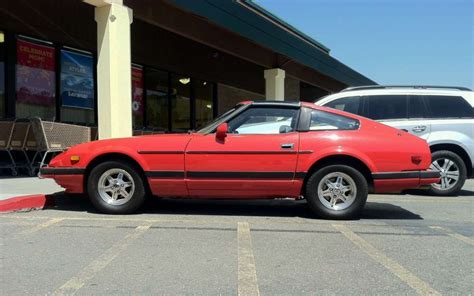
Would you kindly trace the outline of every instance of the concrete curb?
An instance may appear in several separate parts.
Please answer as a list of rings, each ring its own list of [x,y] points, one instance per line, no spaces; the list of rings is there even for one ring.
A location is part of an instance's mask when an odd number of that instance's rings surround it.
[[[3,200],[0,200],[0,212],[7,212],[24,211],[38,209],[42,209],[47,206],[50,206],[54,204],[54,200],[53,196],[49,195],[41,194],[31,195],[14,197]]]

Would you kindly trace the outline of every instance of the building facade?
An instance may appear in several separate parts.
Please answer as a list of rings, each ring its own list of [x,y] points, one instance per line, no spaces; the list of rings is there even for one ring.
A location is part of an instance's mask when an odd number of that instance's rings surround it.
[[[327,48],[252,2],[242,1],[196,0],[76,0],[40,0],[36,1],[0,1],[0,118],[20,118],[38,116],[44,119],[88,125],[115,125],[131,116],[133,129],[146,128],[167,132],[182,132],[200,127],[240,101],[260,99],[293,100],[311,101],[349,86],[375,84],[371,80],[331,57]],[[129,24],[120,25],[122,12],[129,13]],[[99,88],[111,81],[109,91]],[[106,8],[105,21],[101,22],[101,14]],[[128,35],[129,43],[118,43],[114,40],[126,40]],[[116,77],[127,74],[125,82]],[[123,93],[111,94],[117,88]],[[117,101],[114,97],[126,98]]]

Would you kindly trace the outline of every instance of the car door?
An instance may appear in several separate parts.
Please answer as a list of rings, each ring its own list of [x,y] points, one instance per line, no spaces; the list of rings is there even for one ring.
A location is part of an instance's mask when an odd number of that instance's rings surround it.
[[[422,96],[416,95],[394,94],[396,95],[368,95],[364,97],[365,112],[365,116],[398,129],[403,130],[426,140],[430,136],[431,127],[430,123],[425,120],[427,111]]]
[[[299,113],[299,107],[265,106],[256,106],[252,105],[233,118],[229,119],[227,136],[223,139],[217,138],[215,131],[208,134],[195,134],[188,145],[185,158],[186,182],[190,196],[203,197],[218,197],[222,198],[235,197],[256,197],[283,196],[281,197],[292,196],[297,192],[294,178],[298,153],[299,135],[296,129]]]

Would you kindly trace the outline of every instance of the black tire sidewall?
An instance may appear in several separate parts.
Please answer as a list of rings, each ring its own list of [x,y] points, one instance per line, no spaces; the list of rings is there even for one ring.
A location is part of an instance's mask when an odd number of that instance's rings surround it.
[[[320,217],[328,219],[357,219],[360,215],[363,208],[366,202],[368,194],[368,186],[367,181],[363,175],[359,171],[352,167],[344,165],[330,165],[318,170],[311,175],[307,181],[305,191],[308,204],[311,210]],[[326,208],[319,199],[317,191],[318,189],[318,185],[322,178],[328,174],[334,172],[341,172],[350,176],[355,182],[357,189],[356,197],[353,203],[346,209],[337,211]]]
[[[143,180],[138,171],[132,164],[116,161],[108,161],[99,164],[90,171],[87,182],[87,192],[92,203],[96,209],[103,213],[112,214],[127,214],[135,212],[143,203],[146,196],[146,192]],[[118,168],[127,171],[132,176],[135,186],[134,192],[132,198],[126,203],[122,205],[111,205],[104,201],[100,196],[97,188],[99,179],[102,174],[108,170],[114,168]]]
[[[464,184],[467,178],[467,169],[465,164],[461,157],[457,154],[451,151],[445,150],[439,150],[441,151],[436,151],[432,153],[432,162],[438,159],[442,158],[446,158],[454,162],[458,166],[460,173],[456,186],[448,190],[441,190],[430,186],[430,192],[435,195],[444,196],[455,195],[460,191]]]

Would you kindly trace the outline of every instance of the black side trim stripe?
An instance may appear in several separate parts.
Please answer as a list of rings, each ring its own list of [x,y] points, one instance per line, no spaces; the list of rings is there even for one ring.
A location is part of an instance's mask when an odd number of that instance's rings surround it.
[[[144,150],[140,150],[136,152],[139,154],[184,154],[184,151],[160,151]]]
[[[429,171],[408,171],[404,172],[392,172],[376,173],[372,173],[373,180],[374,179],[411,179],[416,178],[414,179],[425,178],[436,178],[440,176],[439,172]]]
[[[147,177],[154,178],[169,178],[184,179],[184,171],[149,171],[145,172],[145,174]]]
[[[432,171],[421,171],[420,174],[420,178],[439,178],[440,176],[440,172]]]
[[[187,151],[186,154],[241,154],[239,155],[244,154],[246,155],[251,154],[256,154],[260,155],[265,154],[296,154],[299,152],[290,150],[286,151],[282,151],[276,150],[274,151]]]
[[[40,174],[43,175],[79,175],[84,174],[85,170],[86,169],[80,168],[41,168],[40,170]]]
[[[296,174],[292,172],[225,172],[195,171],[191,171],[186,173],[186,178],[197,179],[277,179],[290,180],[294,178],[297,179],[304,179],[307,173],[303,172],[297,172]],[[148,171],[144,174],[150,178],[162,178],[185,179],[185,173],[182,171]]]

